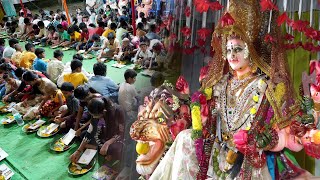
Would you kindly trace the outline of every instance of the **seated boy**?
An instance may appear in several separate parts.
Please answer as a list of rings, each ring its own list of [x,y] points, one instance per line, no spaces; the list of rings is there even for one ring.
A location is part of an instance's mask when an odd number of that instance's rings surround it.
[[[47,68],[47,61],[46,63],[43,59],[45,58],[45,50],[41,48],[36,48],[35,53],[37,57],[37,59],[36,57],[33,63],[33,69],[41,72],[44,74],[46,74]]]
[[[60,42],[59,46],[63,46],[68,43],[69,45],[70,41],[70,36],[66,30],[64,30],[62,25],[60,23],[59,25],[58,23],[57,28],[59,35],[59,41],[60,39],[59,43]]]
[[[90,40],[92,42],[93,42],[92,46],[85,50],[88,50],[84,53],[86,54],[92,52],[93,54],[97,54],[100,49],[101,51],[101,49],[106,38],[104,36],[100,36],[97,34],[93,34]]]
[[[122,40],[122,44],[121,51],[117,57],[117,61],[120,62],[120,61],[125,64],[127,62],[131,62],[131,60],[135,55],[137,51],[137,48],[136,50],[132,44],[131,44],[129,39],[127,38],[125,38]]]
[[[114,33],[109,33],[106,40],[105,40],[102,48],[100,53],[97,58],[99,62],[101,58],[106,58],[113,59],[116,54],[117,56],[120,50],[120,44],[118,40],[115,37]]]
[[[81,34],[73,29],[72,27],[69,27],[67,31],[67,33],[68,33],[70,37],[70,41],[66,41],[62,43],[61,42],[61,46],[65,47],[69,47],[76,48],[79,42],[81,42]]]
[[[152,53],[151,52],[148,48],[146,42],[141,42],[139,46],[139,49],[137,53],[136,52],[135,61],[134,59],[135,64],[139,65],[145,68],[148,68],[149,66],[150,61],[152,57]]]
[[[70,82],[75,88],[88,82],[88,78],[81,72],[82,66],[82,62],[79,60],[72,60],[71,65],[70,64],[72,72],[64,75],[63,78],[65,83],[66,82]]]
[[[74,87],[71,83],[67,82],[64,82],[60,88],[63,94],[66,99],[66,104],[67,108],[64,110],[60,111],[59,115],[55,117],[54,122],[55,122],[61,125],[59,126],[67,131],[71,128],[74,128],[75,119],[77,115],[77,112],[79,108],[79,103],[78,99],[74,97],[73,90],[74,92]]]

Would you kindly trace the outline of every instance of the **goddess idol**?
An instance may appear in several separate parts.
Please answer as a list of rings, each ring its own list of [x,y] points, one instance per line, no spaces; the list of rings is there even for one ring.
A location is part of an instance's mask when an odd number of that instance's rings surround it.
[[[306,171],[301,169],[293,156],[291,151],[299,151],[304,148],[308,155],[319,158],[319,133],[313,121],[311,101],[306,101],[303,108],[295,96],[286,63],[285,53],[281,47],[280,29],[271,23],[271,29],[268,34],[269,14],[260,12],[260,5],[258,0],[230,0],[229,9],[215,29],[212,39],[212,45],[215,52],[215,56],[209,66],[208,74],[200,90],[191,96],[191,108],[192,128],[180,132],[170,148],[150,177],[151,180],[235,179],[285,179],[308,178],[312,175]],[[278,41],[274,43],[268,43],[263,39],[268,35]],[[277,14],[273,13],[271,22],[275,22]]]

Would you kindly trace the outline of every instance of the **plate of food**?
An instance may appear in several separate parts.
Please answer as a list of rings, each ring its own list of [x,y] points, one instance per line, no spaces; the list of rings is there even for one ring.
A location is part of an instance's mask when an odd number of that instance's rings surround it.
[[[82,54],[86,51],[84,50],[80,50],[76,53],[81,54]]]
[[[30,123],[26,124],[22,127],[23,132],[28,133],[36,132],[45,122],[44,120],[39,120],[34,123]]]
[[[1,124],[6,125],[11,124],[16,122],[14,116],[10,115],[6,116],[1,122]]]
[[[42,126],[38,129],[37,134],[40,137],[50,137],[56,134],[59,130],[59,124],[53,123],[49,124],[51,125]]]
[[[94,56],[90,54],[86,54],[82,56],[86,59],[92,59],[93,57]]]
[[[71,147],[75,141],[75,138],[74,138],[67,144],[65,144],[65,142],[63,140],[65,136],[62,137],[58,138],[57,138],[53,140],[53,141],[50,145],[50,149],[56,152],[62,152],[66,151],[71,148]]]
[[[89,164],[88,165],[84,165],[79,163],[70,163],[68,167],[68,173],[72,175],[79,176],[77,175],[82,175],[90,171],[94,166],[96,162],[96,158],[93,158]]]
[[[54,45],[50,47],[53,49],[55,49],[59,47],[59,45]]]
[[[70,49],[70,47],[66,47],[62,48],[62,51],[66,51]]]

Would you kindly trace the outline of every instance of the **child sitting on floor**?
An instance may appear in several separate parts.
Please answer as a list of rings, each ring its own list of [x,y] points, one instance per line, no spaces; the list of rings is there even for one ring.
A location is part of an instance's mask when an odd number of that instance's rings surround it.
[[[60,38],[59,33],[58,33],[53,25],[51,25],[48,28],[48,32],[46,36],[42,39],[41,40],[41,45],[43,46],[50,45],[54,46],[59,45],[60,41]]]
[[[133,48],[135,47],[131,44],[129,39],[128,38],[125,38],[122,40],[122,44],[121,51],[117,57],[118,64],[121,60],[122,63],[123,61],[125,65],[126,62],[131,62],[131,60],[134,56],[137,51],[138,50]]]
[[[47,68],[47,61],[46,63],[43,59],[45,58],[45,50],[42,48],[37,48],[35,51],[35,53],[37,57],[34,61],[32,66],[34,70],[36,70],[42,72],[44,74],[46,74]]]
[[[21,83],[21,81],[17,79],[13,78],[12,74],[10,73],[5,73],[3,76],[4,81],[6,82],[5,87],[6,91],[5,89],[5,95],[8,95],[9,94],[19,87]]]
[[[25,18],[24,21],[24,26],[22,34],[20,37],[20,39],[25,40],[27,40],[29,36],[34,36],[33,24],[31,23],[29,18]]]
[[[55,117],[54,122],[55,122],[61,125],[59,126],[67,131],[71,128],[74,128],[75,119],[79,108],[79,103],[78,99],[74,97],[73,90],[74,92],[74,87],[71,83],[67,82],[64,82],[60,88],[63,94],[66,99],[66,104],[67,108],[59,113],[59,115]]]
[[[64,80],[64,82],[68,82],[72,83],[75,88],[88,82],[88,78],[83,74],[81,68],[82,70],[82,62],[79,60],[72,60],[71,65],[70,64],[72,72],[63,76]]]
[[[39,21],[37,24],[37,25],[39,28],[39,32],[36,36],[35,34],[35,38],[38,42],[39,41],[43,38],[47,36],[46,35],[47,31],[46,32],[45,26],[43,21]]]
[[[88,50],[84,53],[86,54],[91,52],[92,53],[96,55],[97,53],[98,55],[99,49],[100,51],[102,47],[106,38],[104,36],[100,36],[97,34],[93,34],[90,40],[89,41],[93,42],[92,46],[85,50]]]
[[[70,44],[70,36],[66,30],[64,30],[62,25],[60,23],[59,25],[58,23],[57,28],[59,35],[59,41],[60,39],[59,44],[60,42],[59,46],[64,46],[66,44]]]
[[[139,46],[139,49],[137,53],[136,54],[134,63],[143,67],[146,68],[149,66],[149,63],[152,57],[152,54],[150,50],[148,49],[147,44],[146,42],[141,42]]]
[[[100,53],[98,57],[97,58],[99,62],[101,58],[106,58],[113,59],[116,54],[117,56],[120,50],[120,44],[118,40],[115,37],[114,32],[113,34],[112,32],[108,34],[107,38],[104,42],[103,46]]]
[[[70,41],[66,41],[61,44],[61,46],[65,47],[69,47],[76,48],[79,42],[80,44],[81,40],[81,34],[73,29],[72,27],[69,27],[67,31],[67,33],[68,33],[70,37]]]
[[[37,57],[34,52],[35,52],[35,48],[33,44],[31,43],[27,43],[25,46],[25,50],[28,52],[23,53],[22,57],[21,57],[19,66],[24,68],[31,69],[32,67],[33,62],[36,57]]]

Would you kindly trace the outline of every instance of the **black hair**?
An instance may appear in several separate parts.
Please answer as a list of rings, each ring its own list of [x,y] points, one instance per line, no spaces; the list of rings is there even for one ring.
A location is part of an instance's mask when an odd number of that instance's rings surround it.
[[[25,72],[24,72],[22,76],[23,80],[28,82],[33,81],[39,78],[38,77],[38,76],[32,72],[31,71],[27,71]]]
[[[40,21],[36,24],[40,27],[45,27],[44,22],[42,21]]]
[[[80,54],[74,54],[73,56],[73,60],[78,60],[82,62],[84,59],[84,57]]]
[[[4,38],[0,38],[0,45],[5,45],[5,39]]]
[[[113,21],[110,25],[110,29],[114,30],[118,28],[117,27],[116,23],[113,23]]]
[[[68,82],[64,82],[61,86],[60,90],[62,91],[66,91],[71,92],[74,90],[74,87],[72,83]]]
[[[30,23],[30,19],[28,18],[24,18],[24,22],[25,24],[29,24]]]
[[[9,72],[13,70],[12,66],[8,63],[4,62],[1,64],[0,65],[0,71]]]
[[[73,24],[77,24],[78,22],[78,21],[77,17],[72,17]]]
[[[62,12],[61,9],[57,9],[56,11],[57,13]]]
[[[98,62],[99,63],[95,63],[93,67],[94,76],[95,75],[106,76],[107,71],[107,67],[104,63]]]
[[[107,38],[108,40],[115,39],[115,36],[113,32],[109,32],[107,36]]]
[[[132,69],[127,69],[124,74],[125,81],[126,80],[128,80],[130,78],[135,78],[137,75],[136,71],[135,71]]]
[[[78,68],[81,68],[82,66],[82,62],[80,60],[74,59],[76,60],[72,60],[70,66],[72,71],[74,71]]]
[[[35,55],[38,57],[40,57],[38,56],[46,51],[42,48],[36,48],[35,51]]]
[[[157,28],[155,24],[151,24],[149,28],[151,29],[149,29],[151,33],[152,32],[155,32]],[[166,28],[165,27],[165,29],[166,29]]]
[[[81,85],[77,87],[74,91],[74,95],[77,99],[82,100],[86,98],[89,94],[91,91],[90,92],[90,87],[86,85]]]
[[[101,20],[102,21],[98,21],[98,27],[100,27],[104,28],[105,27],[105,23]]]
[[[147,22],[147,18],[142,18],[141,21],[142,23],[146,23]]]
[[[60,50],[55,50],[54,52],[54,56],[53,54],[54,58],[62,57],[64,55],[62,51]]]
[[[16,44],[20,42],[18,40],[13,38],[14,39],[10,39],[9,42],[9,46],[12,47]]]
[[[15,70],[14,71],[15,76],[19,78],[21,78],[23,74],[26,70],[23,68],[20,67]]]
[[[141,22],[140,21],[137,25],[137,29],[143,29],[144,27],[143,23]]]
[[[63,13],[61,16],[61,20],[66,21],[67,19],[67,18]]]
[[[20,12],[19,15],[20,16],[24,16],[24,12]]]
[[[13,77],[11,73],[4,73],[2,78],[5,80],[9,79],[7,78],[12,78]]]
[[[63,29],[63,26],[60,24],[58,24],[57,27],[57,29]]]
[[[35,14],[33,19],[38,19],[40,16],[37,14]]]
[[[100,36],[97,34],[93,34],[91,38],[92,38],[93,41],[97,41],[100,40]]]
[[[28,51],[30,51],[33,47],[34,49],[34,45],[32,43],[28,43],[26,44],[25,45],[25,50]]]
[[[37,24],[33,24],[32,27],[34,29],[38,29],[39,28]]]
[[[90,100],[87,107],[89,112],[92,114],[96,115],[103,114],[103,112],[105,108],[105,104],[103,99],[101,98],[94,98]]]
[[[53,30],[56,31],[55,27],[52,25],[51,24],[48,28],[49,31]]]
[[[49,13],[51,15],[55,14],[53,13],[55,12],[51,10]]]
[[[70,34],[75,32],[75,31],[73,27],[69,27],[67,31],[69,35]]]
[[[144,18],[145,17],[145,13],[141,12],[140,11],[139,16],[140,18]]]
[[[90,23],[89,26],[89,27],[96,28],[96,25],[94,23]]]
[[[128,25],[126,21],[121,21],[120,23],[120,27],[125,28],[123,29],[127,28]]]
[[[145,42],[147,45],[150,41],[146,36],[142,36],[142,38],[141,36],[139,40],[141,44],[141,42]]]
[[[155,72],[151,77],[150,82],[153,87],[158,87],[162,85],[163,84],[165,79],[162,73],[160,72]]]
[[[82,31],[83,28],[87,28],[87,25],[83,22],[82,21],[79,25],[79,27]]]

